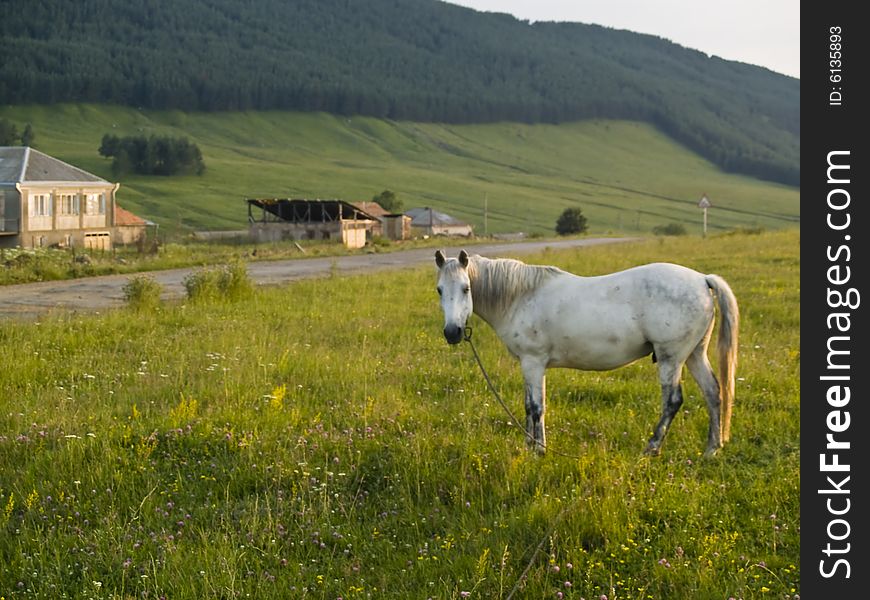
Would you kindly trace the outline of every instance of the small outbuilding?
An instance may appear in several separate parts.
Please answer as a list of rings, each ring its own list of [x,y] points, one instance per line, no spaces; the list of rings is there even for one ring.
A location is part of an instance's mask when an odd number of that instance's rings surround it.
[[[379,203],[372,201],[354,202],[354,206],[376,218],[378,222],[371,230],[371,235],[384,237],[390,240],[406,240],[411,238],[411,218],[400,213],[391,213],[382,207]]]
[[[405,215],[411,218],[411,226],[416,229],[420,230],[431,236],[437,235],[458,236],[470,237],[473,233],[473,229],[471,225],[462,222],[446,213],[440,212],[429,207],[423,207],[421,208],[414,208],[406,211]]]
[[[114,232],[113,243],[122,245],[135,244],[140,244],[144,242],[146,235],[146,228],[149,224],[149,222],[116,204],[114,211]]]
[[[265,198],[247,199],[248,209],[249,229],[252,240],[260,242],[287,240],[340,240],[347,248],[359,248],[365,246],[367,234],[379,221],[376,217],[347,202],[340,200],[321,200]]]

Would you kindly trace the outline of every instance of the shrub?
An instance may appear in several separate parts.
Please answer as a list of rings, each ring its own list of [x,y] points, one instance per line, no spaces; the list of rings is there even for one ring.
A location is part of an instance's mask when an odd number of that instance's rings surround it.
[[[137,310],[151,310],[157,307],[160,302],[160,297],[163,287],[153,277],[145,275],[138,275],[129,279],[122,289],[125,301],[128,306]]]
[[[203,268],[189,274],[184,278],[182,283],[185,288],[188,299],[196,301],[216,298],[218,295],[220,273],[214,268]]]
[[[238,299],[250,297],[253,291],[253,284],[248,275],[246,265],[240,261],[235,261],[219,269],[219,276],[218,287],[223,296],[230,299]]]
[[[183,282],[188,298],[195,301],[221,298],[234,300],[250,296],[253,291],[253,284],[248,275],[246,267],[240,260],[227,265],[213,268],[204,268],[194,272],[185,277]]]
[[[686,227],[681,223],[672,222],[665,225],[654,226],[652,232],[656,235],[667,236],[677,236],[686,235],[687,233]]]
[[[575,207],[565,209],[559,217],[557,221],[555,230],[560,235],[567,235],[585,232],[588,228],[587,221],[580,208]]]

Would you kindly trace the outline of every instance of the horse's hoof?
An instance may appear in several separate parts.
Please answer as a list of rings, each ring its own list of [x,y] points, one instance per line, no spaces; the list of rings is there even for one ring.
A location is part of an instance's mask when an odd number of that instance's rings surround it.
[[[651,456],[660,456],[661,448],[656,446],[648,445],[644,451],[644,455]]]
[[[715,457],[718,453],[720,449],[720,447],[712,447],[706,449],[703,455],[704,458],[711,458]]]

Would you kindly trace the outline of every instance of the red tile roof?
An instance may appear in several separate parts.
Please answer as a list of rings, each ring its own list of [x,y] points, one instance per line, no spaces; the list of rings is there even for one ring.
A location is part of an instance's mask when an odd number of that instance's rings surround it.
[[[355,207],[375,217],[380,218],[391,213],[382,207],[379,203],[372,201],[364,201],[352,203]]]
[[[146,226],[146,221],[138,216],[124,209],[116,204],[114,214],[114,224],[117,226]]]

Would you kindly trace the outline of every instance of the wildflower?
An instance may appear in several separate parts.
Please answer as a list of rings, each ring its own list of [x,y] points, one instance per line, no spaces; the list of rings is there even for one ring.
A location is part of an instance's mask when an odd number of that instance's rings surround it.
[[[471,593],[472,592],[465,591],[461,591],[460,595],[462,598],[466,598],[470,597]]]

